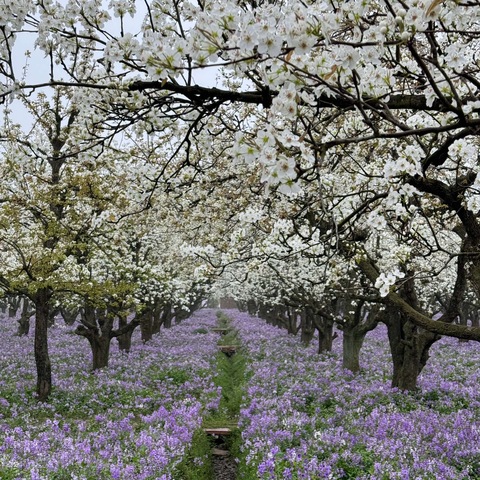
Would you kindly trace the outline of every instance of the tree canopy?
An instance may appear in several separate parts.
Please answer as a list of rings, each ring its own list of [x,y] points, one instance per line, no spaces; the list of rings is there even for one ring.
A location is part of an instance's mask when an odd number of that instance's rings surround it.
[[[68,92],[70,116],[75,116],[76,149],[112,149],[109,165],[119,172],[133,168],[130,180],[139,187],[135,199],[146,212],[173,201],[184,226],[186,250],[205,262],[205,269],[251,279],[268,265],[264,279],[272,276],[296,290],[315,291],[326,286],[342,291],[361,285],[364,294],[395,303],[417,326],[439,333],[480,340],[479,328],[453,324],[466,294],[480,294],[480,236],[478,184],[478,135],[480,105],[478,52],[480,3],[444,0],[372,1],[144,1],[65,0],[4,2],[0,23],[0,97],[6,109],[14,109],[20,98],[52,99],[59,88]],[[445,295],[442,322],[432,320],[432,297],[440,291]],[[415,291],[416,301],[395,294],[410,281]],[[43,56],[44,71],[33,72],[34,60]],[[59,154],[55,146],[43,156],[50,162]],[[31,61],[21,55],[30,41]],[[38,153],[32,136],[29,148]]]

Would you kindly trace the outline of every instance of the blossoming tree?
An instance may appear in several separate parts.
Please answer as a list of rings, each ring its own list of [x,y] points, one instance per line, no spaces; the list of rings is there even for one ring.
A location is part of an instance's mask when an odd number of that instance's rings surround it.
[[[226,142],[223,153],[233,164],[243,164],[247,172],[259,168],[263,186],[290,196],[309,194],[312,209],[319,238],[359,268],[377,291],[403,314],[416,339],[420,329],[466,339],[480,340],[480,329],[454,323],[467,287],[478,292],[480,283],[478,174],[479,74],[476,58],[480,9],[477,3],[434,0],[322,2],[186,1],[171,0],[136,2],[119,0],[108,4],[95,0],[58,2],[25,0],[14,5],[6,1],[1,16],[0,62],[1,100],[11,102],[20,92],[31,93],[61,85],[75,87],[77,108],[88,115],[98,141],[104,143],[117,134],[133,129],[140,133],[170,134],[172,158],[181,155],[178,169],[192,168],[191,158],[206,142],[196,142],[215,131],[215,138]],[[431,274],[432,282],[440,277],[441,261],[446,268],[454,266],[448,305],[439,322],[415,298],[419,277]],[[35,37],[35,52],[44,53],[48,66],[44,78],[34,77],[18,63],[19,37]],[[376,231],[388,230],[387,238],[395,237],[387,256],[375,247]],[[215,87],[202,79],[201,72],[215,71],[221,79]],[[409,264],[426,252],[436,258],[430,265]],[[405,251],[404,242],[411,242],[413,253]],[[421,363],[421,348],[412,355]]]

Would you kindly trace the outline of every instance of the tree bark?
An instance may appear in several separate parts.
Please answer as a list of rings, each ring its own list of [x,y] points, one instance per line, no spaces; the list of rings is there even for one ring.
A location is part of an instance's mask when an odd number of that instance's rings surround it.
[[[92,369],[95,370],[103,368],[108,366],[109,360],[109,355],[111,339],[109,336],[104,336],[92,335],[92,339],[90,343],[92,350]]]
[[[313,318],[313,314],[308,307],[303,309],[301,313],[301,323],[300,327],[301,331],[301,343],[306,346],[310,345],[311,342],[314,336],[315,331],[315,327]]]
[[[257,316],[258,314],[258,309],[257,304],[254,299],[249,299],[247,302],[247,312],[252,316]]]
[[[353,329],[349,330],[344,330],[342,343],[343,349],[343,355],[342,360],[343,364],[343,368],[349,370],[353,373],[358,373],[360,370],[360,353],[366,334],[357,330]]]
[[[78,308],[68,308],[60,307],[60,314],[61,314],[63,319],[64,319],[65,324],[70,326],[74,324],[78,316],[79,312]]]
[[[131,342],[132,336],[134,329],[127,331],[121,335],[118,336],[117,339],[120,350],[126,353],[129,353],[131,349]],[[125,328],[128,325],[127,316],[126,314],[118,314],[118,321],[119,329]]]
[[[320,315],[315,315],[315,326],[318,332],[318,354],[326,353],[332,351],[333,342],[334,338],[336,338],[333,334],[333,328],[334,324],[333,320],[324,317]]]
[[[166,303],[168,304],[164,305],[161,313],[160,322],[160,327],[162,326],[165,328],[171,328],[172,324],[172,321],[174,314],[172,306],[170,303]]]
[[[30,310],[30,306],[28,298],[25,297],[23,300],[22,312],[19,321],[18,319],[18,323],[17,336],[25,336],[29,334],[30,324],[30,317],[36,312]]]
[[[36,392],[39,401],[46,401],[50,395],[52,386],[51,365],[48,349],[48,330],[49,308],[51,293],[47,288],[42,288],[34,295],[33,299],[35,306],[35,332],[34,349],[37,374],[37,383]]]
[[[19,296],[11,296],[10,298],[9,296],[8,308],[9,316],[10,318],[14,318],[17,314],[20,307],[21,301],[21,297]]]
[[[480,327],[476,326],[465,326],[451,323],[449,318],[445,322],[443,317],[438,320],[434,320],[414,308],[397,293],[391,291],[387,296],[388,300],[409,317],[414,324],[421,328],[429,331],[438,335],[443,335],[466,339],[474,340],[480,342]],[[365,259],[360,259],[358,264],[365,275],[374,283],[379,274],[373,263]]]
[[[145,343],[152,339],[153,333],[153,314],[152,310],[149,306],[141,313],[140,322],[141,338],[144,344]]]
[[[158,301],[153,308],[152,317],[152,334],[154,335],[159,333],[163,322],[162,315],[162,308]]]
[[[92,355],[92,370],[96,370],[102,368],[107,367],[109,358],[110,344],[112,336],[113,322],[113,317],[110,313],[97,309],[86,300],[81,315],[81,322],[83,323],[76,328],[75,333],[84,337],[88,340],[91,347]]]
[[[347,308],[345,308],[344,315],[344,322],[339,327],[343,332],[342,349],[342,360],[343,368],[347,369],[354,373],[360,372],[360,353],[366,334],[377,326],[379,322],[379,316],[380,310],[378,305],[365,309],[365,300],[356,300],[356,304],[354,312],[347,313]]]
[[[440,339],[440,336],[424,330],[420,331],[402,311],[396,311],[395,307],[391,306],[387,308],[387,314],[385,321],[388,331],[388,335],[393,365],[392,387],[396,387],[404,391],[415,391],[418,387],[418,378],[429,358],[429,351],[434,342]]]

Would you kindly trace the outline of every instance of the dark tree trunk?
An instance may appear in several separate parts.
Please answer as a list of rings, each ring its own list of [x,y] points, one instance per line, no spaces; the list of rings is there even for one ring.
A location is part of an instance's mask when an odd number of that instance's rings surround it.
[[[163,308],[161,315],[160,321],[160,325],[164,327],[165,328],[171,328],[172,324],[172,321],[174,314],[171,303],[167,303]]]
[[[65,324],[70,326],[74,324],[77,319],[79,313],[79,309],[77,308],[68,308],[60,307],[60,314],[61,314],[63,319],[64,319]]]
[[[114,316],[108,312],[98,310],[87,300],[81,313],[81,319],[82,325],[79,325],[75,331],[76,334],[83,336],[88,340],[91,347],[92,355],[92,370],[103,368],[108,366],[110,344],[112,336],[111,334],[113,327],[113,320]]]
[[[131,343],[132,335],[134,330],[132,329],[123,334],[118,336],[117,339],[120,350],[126,353],[129,353],[131,349]],[[127,315],[121,313],[118,317],[118,321],[119,329],[125,328],[128,323],[127,319]]]
[[[465,325],[465,327],[468,323],[468,310],[465,304],[461,310],[460,308],[458,322],[461,325]],[[461,343],[466,343],[470,340],[466,339],[459,339],[460,344]]]
[[[300,326],[301,332],[301,341],[303,345],[308,346],[311,342],[314,336],[315,331],[315,327],[312,310],[306,307],[301,313],[301,322]]]
[[[141,338],[144,343],[152,339],[153,333],[153,313],[151,308],[147,308],[141,313],[140,326],[141,334]]]
[[[180,308],[179,308],[175,310],[174,319],[175,317],[175,324],[179,324],[190,316],[190,312]],[[166,322],[168,323],[164,323],[164,327],[167,328],[171,328],[172,324],[171,322],[173,318],[173,317]]]
[[[152,315],[152,334],[154,335],[159,333],[163,322],[162,315],[162,307],[157,303],[154,307]]]
[[[110,345],[111,339],[109,336],[103,336],[93,335],[90,342],[92,350],[92,369],[95,370],[103,368],[108,366],[109,358]]]
[[[9,317],[12,318],[16,316],[20,307],[22,298],[19,296],[11,296],[13,297],[9,297],[9,305],[8,309],[9,313]]]
[[[334,338],[336,338],[333,334],[333,329],[334,323],[332,319],[327,318],[320,315],[315,315],[314,318],[315,326],[318,332],[319,339],[318,340],[318,353],[320,354],[330,352],[332,351],[333,342]]]
[[[356,331],[355,329],[347,330],[344,329],[343,336],[343,368],[349,370],[354,373],[358,373],[360,370],[360,353],[365,337],[365,333]]]
[[[343,350],[342,367],[354,373],[360,372],[360,352],[363,345],[366,334],[378,325],[380,318],[380,310],[378,306],[374,306],[370,308],[366,309],[364,300],[357,300],[354,312],[346,313],[350,307],[346,306],[342,324],[338,326],[343,332],[343,338],[342,342]]]
[[[396,311],[393,306],[387,309],[387,316],[386,321],[393,365],[392,387],[396,387],[405,391],[413,391],[417,390],[417,382],[420,374],[427,362],[429,357],[429,350],[432,344],[441,337],[437,335],[426,331],[419,332],[419,330],[402,312]]]
[[[48,351],[48,329],[49,307],[51,293],[48,289],[43,288],[36,293],[33,299],[35,306],[35,334],[34,349],[37,374],[37,386],[36,390],[37,396],[40,401],[46,401],[50,394],[52,385],[51,370],[51,364]]]
[[[4,297],[0,299],[0,310],[2,314],[5,314],[7,310],[8,306],[8,299]]]
[[[247,301],[247,312],[252,316],[256,316],[258,312],[258,310],[256,302],[252,299],[251,299]]]
[[[292,307],[286,307],[283,315],[286,319],[287,330],[289,334],[297,335],[298,331],[302,328],[302,322],[298,323],[298,313],[296,309]],[[313,328],[312,337],[313,337],[314,330]]]
[[[479,327],[480,325],[480,318],[478,310],[476,310],[472,312],[471,321],[471,326],[474,327]]]
[[[36,312],[30,310],[30,304],[28,298],[24,298],[23,301],[22,311],[19,321],[18,319],[18,324],[17,335],[20,336],[28,335],[30,327],[30,317]]]
[[[120,337],[128,333],[131,334],[141,321],[136,317],[130,322],[123,326],[119,326],[117,330],[113,329],[115,314],[113,310],[104,311],[95,309],[87,300],[81,314],[81,324],[76,328],[75,333],[86,338],[90,344],[92,352],[92,369],[94,370],[108,366],[111,339]]]
[[[60,309],[58,307],[56,308],[51,308],[49,312],[48,323],[48,327],[53,327],[55,324],[55,319],[57,315],[58,314],[60,313]]]

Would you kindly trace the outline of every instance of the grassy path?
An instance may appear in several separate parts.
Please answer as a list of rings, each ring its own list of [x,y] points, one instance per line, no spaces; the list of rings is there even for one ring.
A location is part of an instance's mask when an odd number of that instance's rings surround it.
[[[218,344],[219,350],[216,355],[216,374],[214,381],[217,388],[221,389],[220,401],[217,408],[210,411],[205,417],[201,428],[195,434],[190,450],[179,468],[179,480],[235,480],[237,476],[237,460],[240,455],[241,435],[238,426],[239,414],[245,387],[247,360],[238,336],[238,332],[231,327],[231,319],[221,312],[217,312],[217,328],[212,329],[221,334]]]

